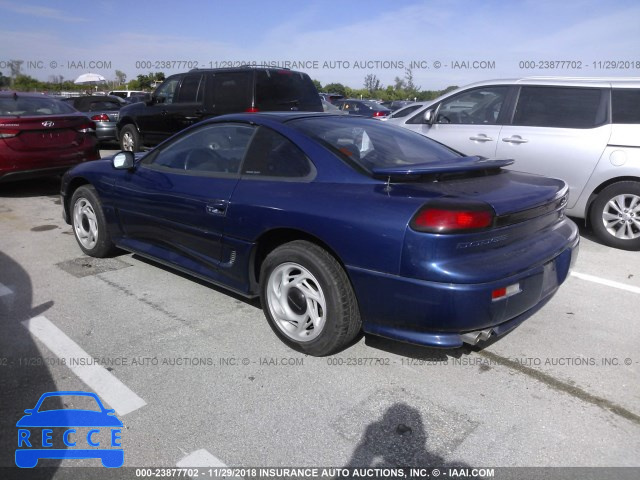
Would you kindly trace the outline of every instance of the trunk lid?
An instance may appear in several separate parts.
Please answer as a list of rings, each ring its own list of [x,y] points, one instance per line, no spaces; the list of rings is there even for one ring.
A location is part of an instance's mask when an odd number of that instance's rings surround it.
[[[86,117],[80,114],[71,114],[73,115],[0,118],[0,135],[8,147],[17,151],[33,151],[74,149],[82,144],[87,133],[80,131],[84,129],[92,129],[96,126]]]

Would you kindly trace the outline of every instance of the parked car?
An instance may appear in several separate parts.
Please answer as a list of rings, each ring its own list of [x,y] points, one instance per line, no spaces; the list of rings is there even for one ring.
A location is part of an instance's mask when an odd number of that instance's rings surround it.
[[[399,119],[407,116],[421,108],[427,104],[427,102],[412,102],[408,105],[400,108],[392,112],[389,116],[381,118],[381,120],[388,121],[392,119]],[[394,121],[390,123],[395,123]]]
[[[358,100],[349,99],[345,100],[337,100],[334,104],[343,111],[350,114],[359,115],[381,119],[387,116],[391,113],[391,110],[372,100]]]
[[[88,116],[96,125],[96,136],[99,141],[112,141],[116,139],[116,126],[119,116],[119,112],[121,108],[125,103],[121,103],[122,98],[114,96],[83,96],[79,97],[72,97],[62,100],[71,105],[77,110]]]
[[[339,113],[346,114],[346,112],[342,112],[338,107],[329,102],[325,100],[321,101],[323,108],[325,112],[332,113],[341,114]]]
[[[95,132],[96,126],[94,122],[70,106],[59,100],[44,95],[13,92],[0,92],[0,182],[60,174],[72,166],[85,161],[99,159],[99,154]]]
[[[299,110],[306,111],[323,111],[321,100],[313,83],[307,74],[286,69],[247,66],[227,69],[195,69],[188,72],[170,76],[155,91],[150,102],[136,103],[122,109],[117,128],[121,149],[137,152],[144,146],[156,145],[173,134],[200,120],[228,113],[247,112]]]
[[[133,96],[141,96],[148,95],[148,92],[131,90],[115,90],[109,92],[108,95],[113,96],[117,96],[126,100],[127,99]]]
[[[424,346],[458,347],[510,331],[543,305],[566,278],[577,253],[579,237],[576,225],[563,215],[568,186],[561,180],[503,170],[511,161],[465,157],[423,136],[380,122],[356,116],[291,112],[229,115],[198,123],[143,155],[124,151],[111,158],[77,167],[64,176],[61,188],[65,220],[71,224],[81,251],[94,257],[105,257],[116,247],[137,253],[249,297],[260,297],[266,317],[275,333],[288,345],[312,355],[327,355],[347,345],[361,331]]]
[[[605,245],[630,250],[640,250],[640,79],[606,79],[533,77],[514,80],[501,80],[476,83],[449,93],[427,104],[412,115],[388,121],[430,137],[466,154],[516,159],[511,169],[563,178],[570,186],[567,214],[584,220]]]
[[[403,100],[394,100],[392,101],[385,101],[381,102],[381,106],[382,105],[389,109],[393,112],[406,106],[414,103],[413,101]]]
[[[335,93],[319,93],[319,96],[324,100],[332,104],[339,100],[344,99],[344,95],[339,94]]]

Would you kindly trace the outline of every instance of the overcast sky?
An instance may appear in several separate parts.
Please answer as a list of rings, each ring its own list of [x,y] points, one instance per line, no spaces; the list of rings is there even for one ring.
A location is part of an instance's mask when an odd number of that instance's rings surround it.
[[[640,76],[640,2],[636,0],[566,0],[498,1],[444,0],[434,1],[264,0],[100,1],[0,0],[0,72],[9,76],[8,60],[23,60],[22,73],[47,81],[54,74],[70,80],[90,71],[114,80],[116,68],[131,78],[154,71],[176,73],[197,66],[203,68],[253,62],[297,62],[294,66],[324,84],[338,82],[360,89],[367,74],[375,74],[386,87],[413,64],[414,83],[425,89],[438,89],[484,79],[542,75],[599,76]]]

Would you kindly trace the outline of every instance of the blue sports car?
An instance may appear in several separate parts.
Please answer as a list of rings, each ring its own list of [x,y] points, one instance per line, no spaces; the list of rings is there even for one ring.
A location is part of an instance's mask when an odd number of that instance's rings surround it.
[[[111,158],[78,165],[64,176],[61,190],[66,221],[71,224],[80,247],[88,256],[105,257],[116,247],[147,257],[249,297],[260,297],[266,317],[275,333],[290,346],[311,355],[327,355],[346,346],[360,331],[415,344],[452,348],[505,334],[541,307],[566,278],[578,251],[579,236],[576,225],[564,215],[568,187],[563,181],[502,169],[513,161],[466,157],[418,134],[365,118],[339,115],[289,112],[228,115],[205,121],[184,130],[145,154],[122,152]]]

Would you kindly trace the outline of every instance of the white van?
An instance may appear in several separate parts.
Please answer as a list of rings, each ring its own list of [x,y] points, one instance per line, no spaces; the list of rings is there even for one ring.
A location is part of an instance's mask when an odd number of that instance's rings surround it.
[[[586,219],[601,242],[614,247],[631,250],[640,250],[640,79],[604,78],[532,77],[514,80],[497,80],[475,83],[448,93],[410,112],[386,121],[423,134],[465,154],[516,159],[511,169],[564,179],[569,184],[570,192],[566,213],[571,216]]]

